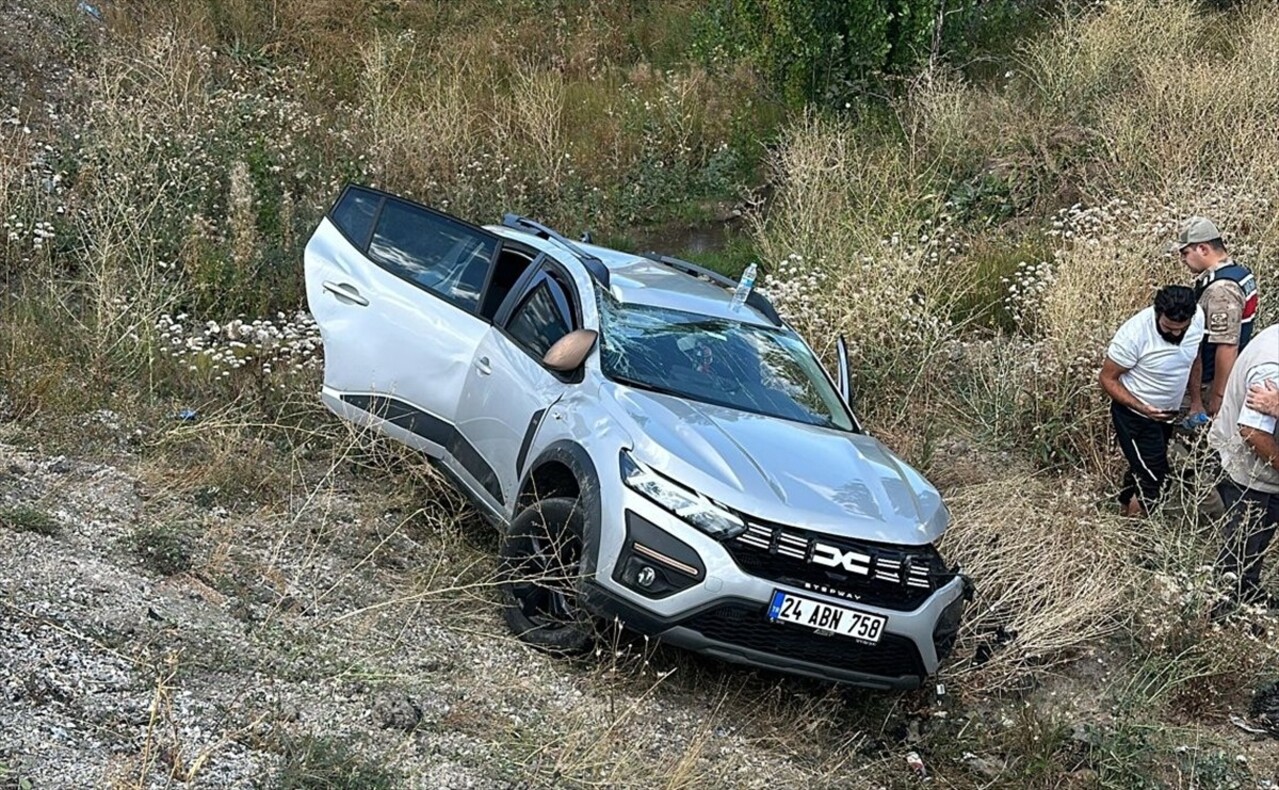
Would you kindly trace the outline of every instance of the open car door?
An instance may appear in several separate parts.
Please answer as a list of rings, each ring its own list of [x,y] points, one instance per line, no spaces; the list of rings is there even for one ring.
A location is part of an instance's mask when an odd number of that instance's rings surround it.
[[[500,246],[499,238],[486,230],[400,198],[363,187],[348,186],[312,236],[304,253],[307,300],[322,335],[325,356],[322,399],[334,412],[357,423],[369,425],[435,457],[459,456],[455,411],[476,350],[490,325],[479,313],[482,297]]]

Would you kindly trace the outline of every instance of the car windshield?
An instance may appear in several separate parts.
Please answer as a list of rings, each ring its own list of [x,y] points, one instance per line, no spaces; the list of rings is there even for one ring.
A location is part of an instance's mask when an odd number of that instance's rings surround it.
[[[852,419],[813,355],[799,338],[788,331],[653,306],[620,303],[604,290],[600,292],[602,325],[601,356],[604,375],[620,383],[698,401],[809,424],[852,431]]]

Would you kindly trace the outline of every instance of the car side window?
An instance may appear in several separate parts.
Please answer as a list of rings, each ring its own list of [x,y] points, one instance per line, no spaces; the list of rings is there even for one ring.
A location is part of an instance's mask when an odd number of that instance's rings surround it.
[[[389,197],[379,213],[367,253],[368,257],[384,269],[471,312],[476,311],[497,247],[496,239],[460,222]]]
[[[363,250],[368,241],[377,211],[383,199],[381,195],[356,187],[348,187],[330,213],[330,218],[335,225],[358,249]]]
[[[572,330],[571,308],[566,290],[555,278],[547,274],[532,288],[512,313],[506,327],[507,332],[514,340],[540,359],[555,342]]]

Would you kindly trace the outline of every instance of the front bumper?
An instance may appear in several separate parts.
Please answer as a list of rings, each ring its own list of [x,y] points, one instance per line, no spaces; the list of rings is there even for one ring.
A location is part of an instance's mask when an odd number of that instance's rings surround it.
[[[970,583],[960,574],[920,598],[907,609],[878,605],[870,599],[852,601],[781,581],[761,577],[742,569],[722,543],[641,502],[632,502],[624,522],[603,541],[597,571],[583,587],[583,602],[592,613],[665,642],[728,661],[829,680],[885,689],[913,688],[932,675],[953,646],[966,599],[970,597]],[[766,613],[774,591],[778,589],[888,617],[883,637],[875,646],[797,626],[770,622]],[[661,568],[645,591],[636,584],[636,566],[641,563]],[[635,543],[643,542],[643,557],[634,552]]]
[[[587,584],[584,591],[586,605],[593,613],[666,643],[734,663],[884,690],[904,690],[918,687],[930,673],[914,640],[900,634],[886,633],[877,646],[869,646],[836,636],[824,636],[800,627],[774,624],[767,621],[767,605],[739,598],[724,598],[697,608],[676,619],[660,618],[593,583]],[[962,608],[963,598],[958,596],[952,605]]]

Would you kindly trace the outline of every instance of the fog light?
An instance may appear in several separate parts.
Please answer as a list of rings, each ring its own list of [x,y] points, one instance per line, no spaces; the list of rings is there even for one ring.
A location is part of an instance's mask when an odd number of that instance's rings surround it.
[[[638,572],[636,576],[636,583],[643,588],[648,588],[652,585],[656,578],[656,570],[650,566],[643,566]]]

